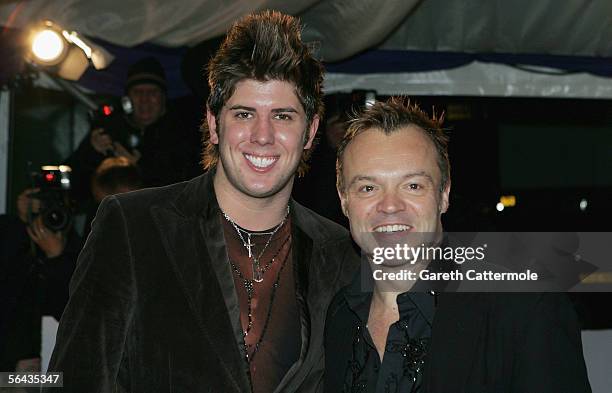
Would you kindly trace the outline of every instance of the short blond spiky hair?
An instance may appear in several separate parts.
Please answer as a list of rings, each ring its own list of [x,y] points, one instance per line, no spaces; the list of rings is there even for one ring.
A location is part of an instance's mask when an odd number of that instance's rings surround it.
[[[440,191],[445,190],[450,178],[450,165],[448,151],[448,145],[449,139],[442,126],[444,119],[444,114],[437,116],[434,111],[432,118],[420,108],[416,103],[412,103],[408,97],[402,96],[396,96],[389,99],[385,102],[377,102],[357,115],[349,121],[349,126],[343,138],[338,147],[336,165],[337,187],[340,192],[344,194],[345,188],[343,176],[343,155],[346,148],[356,136],[365,131],[373,129],[379,130],[387,135],[408,126],[416,126],[425,133],[435,146],[437,153],[437,162],[441,175]]]

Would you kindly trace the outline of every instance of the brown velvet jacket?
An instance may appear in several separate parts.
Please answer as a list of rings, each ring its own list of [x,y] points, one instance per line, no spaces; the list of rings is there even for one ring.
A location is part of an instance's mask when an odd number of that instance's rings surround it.
[[[97,392],[250,392],[250,384],[243,349],[237,297],[225,247],[211,175],[207,174],[186,182],[160,188],[143,190],[105,199],[99,208],[92,231],[80,256],[70,287],[70,300],[62,317],[49,370],[64,372],[64,392],[92,393]],[[325,315],[335,293],[350,281],[357,268],[347,231],[292,201],[291,206],[293,242],[292,257],[294,262],[300,309],[302,346],[300,357],[283,379],[276,392],[310,392],[320,388],[324,368],[323,347]]]

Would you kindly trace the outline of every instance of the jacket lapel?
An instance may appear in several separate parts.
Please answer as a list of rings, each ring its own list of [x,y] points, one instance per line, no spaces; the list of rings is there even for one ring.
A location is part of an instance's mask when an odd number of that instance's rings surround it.
[[[338,279],[342,263],[327,263],[326,254],[330,251],[325,249],[324,243],[326,239],[305,209],[293,200],[291,206],[293,227],[292,232],[293,240],[292,257],[295,261],[298,303],[300,307],[300,313],[302,326],[301,333],[302,344],[300,358],[287,373],[277,388],[274,392],[293,392],[297,390],[319,360],[312,357],[322,355],[317,349],[323,347],[324,328],[326,309],[335,293],[334,285]]]
[[[224,295],[232,294],[236,298],[230,271],[228,280],[224,279],[222,285],[218,278],[219,269],[215,265],[227,260],[223,243],[223,236],[217,216],[203,216],[218,208],[212,187],[212,176],[204,175],[191,181],[177,198],[172,206],[151,206],[151,213],[158,228],[165,249],[178,281],[183,290],[187,302],[200,329],[202,342],[207,350],[213,349],[212,353],[203,353],[204,356],[216,356],[219,360],[219,369],[225,372],[229,387],[233,386],[233,391],[242,392],[251,391],[243,357],[236,340],[236,321],[231,320],[237,318],[236,310],[228,310]],[[218,227],[216,231],[210,229],[210,225],[215,219]]]
[[[426,391],[445,391],[449,388],[458,393],[463,391],[474,363],[478,341],[483,333],[487,310],[485,304],[477,298],[479,294],[469,293],[440,293],[439,298],[439,303],[435,313],[430,347],[428,353],[424,378],[426,385]]]

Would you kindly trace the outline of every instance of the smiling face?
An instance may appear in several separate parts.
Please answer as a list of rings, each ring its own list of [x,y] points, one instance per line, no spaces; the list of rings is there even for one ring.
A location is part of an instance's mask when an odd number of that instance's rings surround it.
[[[344,191],[339,192],[343,210],[349,219],[352,236],[365,253],[371,254],[373,248],[379,246],[388,247],[398,243],[420,243],[442,232],[441,215],[447,210],[450,185],[440,192],[441,176],[437,162],[437,152],[433,144],[421,129],[409,125],[387,135],[378,129],[367,130],[357,135],[347,146],[342,157],[343,161],[342,174],[345,186]]]
[[[314,118],[310,125],[307,124],[305,112],[296,94],[294,85],[288,82],[273,80],[264,82],[248,79],[237,83],[233,94],[227,101],[220,112],[218,119],[208,110],[207,117],[211,143],[218,145],[220,158],[216,171],[215,187],[225,187],[249,197],[266,198],[280,193],[288,197],[291,191],[293,177],[299,163],[303,150],[311,148],[318,124],[318,116]]]

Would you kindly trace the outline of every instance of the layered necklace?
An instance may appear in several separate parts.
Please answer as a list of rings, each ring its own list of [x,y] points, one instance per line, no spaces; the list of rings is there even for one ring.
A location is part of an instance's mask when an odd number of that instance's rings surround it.
[[[251,232],[240,227],[224,212],[222,212],[226,220],[232,225],[248,254],[252,268],[252,275],[250,278],[242,272],[238,264],[230,258],[229,261],[233,271],[242,283],[247,296],[247,316],[248,320],[246,328],[243,331],[245,358],[247,363],[252,362],[266,334],[271,317],[273,305],[275,300],[277,290],[280,284],[280,279],[287,262],[290,251],[286,252],[280,263],[280,267],[277,273],[271,289],[268,309],[263,322],[263,326],[260,334],[254,345],[246,345],[246,337],[251,333],[253,326],[253,308],[252,304],[255,293],[255,282],[259,283],[263,282],[264,273],[269,270],[285,246],[291,247],[291,233],[284,239],[278,249],[266,264],[262,266],[261,259],[271,243],[274,237],[284,225],[289,214],[289,207],[288,205],[285,215],[279,224],[269,231],[263,232]],[[253,249],[255,245],[252,241],[252,236],[269,236],[260,252],[256,255]]]
[[[238,226],[233,219],[229,217],[226,213],[222,211],[224,217],[234,228],[247,251],[248,255],[252,262],[252,280],[259,283],[263,281],[263,275],[267,269],[269,269],[273,259],[263,268],[261,267],[260,260],[262,256],[263,256],[274,236],[283,225],[285,222],[289,214],[289,205],[287,205],[286,212],[281,222],[270,231],[264,232],[256,232],[254,233],[246,230]],[[253,235],[269,236],[264,246],[258,255],[254,254],[252,249],[255,244],[251,242]]]

